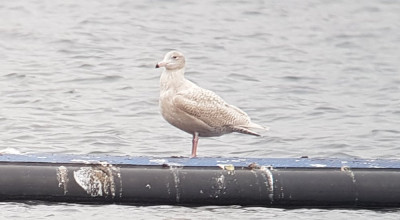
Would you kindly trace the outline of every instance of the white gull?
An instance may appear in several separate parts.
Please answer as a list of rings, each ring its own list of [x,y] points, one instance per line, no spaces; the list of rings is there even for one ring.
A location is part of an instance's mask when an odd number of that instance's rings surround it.
[[[181,52],[175,51],[171,51],[166,54],[163,60],[156,65],[156,68],[164,67],[165,68],[160,77],[160,95],[159,102],[161,113],[165,120],[174,126],[184,131],[193,135],[192,144],[192,152],[191,157],[196,157],[197,145],[199,137],[205,137],[220,136],[227,133],[236,132],[258,136],[261,135],[254,130],[269,130],[252,122],[247,114],[238,108],[225,102],[223,99],[211,91],[198,86],[184,77],[185,69],[185,57]]]

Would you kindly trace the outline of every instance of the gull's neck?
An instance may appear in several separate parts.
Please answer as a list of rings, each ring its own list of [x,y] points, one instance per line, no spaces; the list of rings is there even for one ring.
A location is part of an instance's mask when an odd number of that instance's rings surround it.
[[[160,79],[160,88],[163,92],[164,89],[164,91],[172,88],[175,89],[179,88],[186,80],[184,77],[184,75],[185,69],[183,68],[176,70],[169,70],[165,69],[162,73]]]

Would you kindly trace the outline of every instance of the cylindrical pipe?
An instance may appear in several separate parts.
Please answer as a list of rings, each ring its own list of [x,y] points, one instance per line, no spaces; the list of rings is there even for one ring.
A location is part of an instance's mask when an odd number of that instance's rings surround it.
[[[198,205],[251,205],[276,207],[307,206],[318,207],[325,206],[355,207],[359,206],[390,207],[400,207],[400,170],[394,169],[360,168],[353,169],[345,168],[298,168],[294,167],[286,168],[248,167],[220,166],[196,166],[142,165],[138,166],[104,163],[59,163],[37,162],[1,162],[0,167],[0,200],[36,200],[78,202],[94,202],[144,204],[175,204]]]

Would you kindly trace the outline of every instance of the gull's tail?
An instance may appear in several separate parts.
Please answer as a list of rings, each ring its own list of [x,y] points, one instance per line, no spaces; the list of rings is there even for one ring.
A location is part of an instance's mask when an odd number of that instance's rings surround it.
[[[257,136],[264,136],[264,135],[269,129],[268,127],[264,127],[254,123],[251,122],[247,125],[238,125],[233,127],[233,131],[236,132]]]

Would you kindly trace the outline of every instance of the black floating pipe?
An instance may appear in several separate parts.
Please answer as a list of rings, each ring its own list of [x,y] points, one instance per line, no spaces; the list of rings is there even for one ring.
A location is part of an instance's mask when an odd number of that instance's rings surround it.
[[[400,207],[400,161],[386,160],[353,160],[317,159],[301,158],[297,159],[251,158],[163,158],[141,157],[86,156],[68,155],[0,155],[0,201],[21,200],[42,200],[46,201],[145,204],[220,205],[248,205],[278,207],[308,206],[313,207]]]

